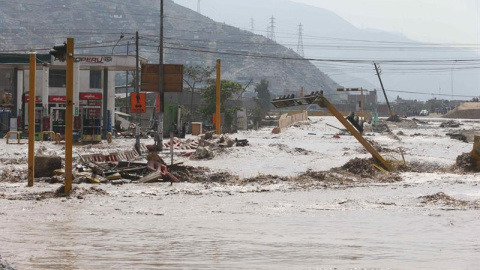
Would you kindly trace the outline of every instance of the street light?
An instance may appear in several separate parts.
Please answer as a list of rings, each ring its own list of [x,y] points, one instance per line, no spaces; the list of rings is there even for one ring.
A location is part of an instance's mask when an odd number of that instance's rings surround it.
[[[112,53],[111,54],[113,55],[115,47],[117,46],[120,41],[124,38],[124,34],[122,33],[119,39],[113,47],[112,49]]]

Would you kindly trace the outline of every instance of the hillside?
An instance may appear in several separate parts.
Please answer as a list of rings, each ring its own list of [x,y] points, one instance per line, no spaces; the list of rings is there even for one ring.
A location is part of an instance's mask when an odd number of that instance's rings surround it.
[[[134,52],[134,33],[137,29],[141,35],[140,46],[141,56],[148,58],[153,62],[158,62],[159,20],[159,1],[149,0],[136,1],[130,0],[121,1],[117,0],[102,1],[98,0],[26,0],[21,3],[9,0],[2,0],[0,14],[0,48],[5,52],[13,52],[35,48],[40,52],[46,52],[55,43],[63,42],[68,36],[76,38],[76,53],[106,53],[125,54],[129,43],[129,54]],[[218,23],[193,11],[166,0],[165,5],[165,62],[192,65],[201,65],[214,66],[216,59],[222,59],[222,78],[247,83],[251,78],[256,82],[263,78],[269,79],[273,91],[280,93],[285,89],[299,89],[303,86],[307,91],[320,90],[332,92],[338,85],[308,61],[299,61],[300,56],[290,49],[284,47],[264,37],[222,23]],[[123,32],[124,38],[118,42],[119,38]]]

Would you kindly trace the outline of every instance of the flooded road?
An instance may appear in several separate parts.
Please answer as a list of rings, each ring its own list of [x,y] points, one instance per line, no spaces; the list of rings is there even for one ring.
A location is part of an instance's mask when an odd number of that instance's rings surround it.
[[[480,211],[475,209],[423,204],[417,197],[442,191],[454,197],[472,201],[480,199],[480,189],[477,182],[450,183],[444,181],[439,183],[393,184],[380,184],[361,187],[289,192],[278,191],[255,193],[241,193],[236,187],[209,188],[209,192],[190,195],[191,191],[208,189],[202,185],[181,184],[171,187],[161,183],[149,186],[127,185],[118,187],[101,186],[110,196],[87,195],[85,199],[53,199],[34,201],[0,199],[0,255],[19,269],[257,269],[436,269],[477,269],[480,252]],[[5,184],[0,189],[11,193],[29,191],[24,186]],[[45,185],[44,189],[52,190],[52,186]]]

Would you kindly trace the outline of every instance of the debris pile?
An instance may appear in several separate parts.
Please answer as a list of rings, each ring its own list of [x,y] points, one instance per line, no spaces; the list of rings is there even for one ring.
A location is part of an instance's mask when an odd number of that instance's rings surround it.
[[[461,207],[466,206],[470,203],[469,202],[462,200],[458,200],[442,192],[438,192],[438,193],[432,195],[420,196],[419,199],[422,199],[421,203],[423,204],[427,204],[440,205],[446,206]]]
[[[387,121],[392,122],[400,122],[401,120],[401,119],[398,115],[394,114],[396,115],[390,116],[387,120]]]
[[[390,132],[390,130],[387,124],[385,123],[377,123],[372,125],[372,131],[375,132],[379,133]]]
[[[18,183],[24,180],[26,175],[26,170],[22,170],[13,168],[6,168],[2,170],[0,174],[0,182]]]
[[[471,172],[475,171],[475,162],[472,156],[472,154],[471,152],[467,152],[460,155],[456,158],[456,168],[466,172]]]
[[[460,122],[452,120],[448,120],[450,121],[443,122],[440,126],[440,127],[445,128],[456,128],[460,126],[461,124]]]
[[[354,158],[345,164],[341,167],[339,168],[353,174],[358,175],[362,177],[370,177],[375,175],[378,173],[378,169],[376,169],[373,165],[373,160],[372,158],[368,159]]]
[[[5,260],[1,257],[1,254],[0,256],[0,270],[15,270],[16,268],[10,264]]]
[[[462,133],[447,133],[446,136],[448,136],[452,139],[458,140],[463,142],[468,143],[468,140],[466,136]]]
[[[186,150],[197,149],[197,148],[199,144],[199,138],[189,139],[183,141],[180,139],[176,137],[174,137],[173,140],[173,149],[176,150]],[[170,140],[166,140],[166,142],[164,142],[164,147],[170,150],[171,144]]]

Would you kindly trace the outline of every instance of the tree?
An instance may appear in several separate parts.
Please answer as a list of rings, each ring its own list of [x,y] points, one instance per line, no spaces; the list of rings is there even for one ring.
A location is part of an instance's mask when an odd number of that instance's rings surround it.
[[[266,112],[270,111],[272,105],[271,104],[271,95],[269,91],[269,81],[265,79],[262,79],[260,83],[256,84],[255,90],[258,94],[257,96],[262,107]]]
[[[271,95],[269,91],[269,81],[265,79],[262,79],[260,83],[256,84],[255,91],[257,94],[257,105],[255,108],[253,112],[253,121],[257,124],[261,122],[261,121],[270,110],[272,105],[271,104]]]
[[[225,113],[225,127],[230,128],[235,120],[236,113],[241,107],[235,106],[231,106],[231,104],[227,104],[226,100],[231,100],[234,95],[237,94],[243,90],[242,84],[235,82],[221,80],[221,113]],[[209,80],[209,85],[203,90],[202,97],[204,101],[204,104],[201,108],[201,112],[203,116],[207,119],[211,119],[212,115],[216,112],[216,85],[215,80]]]
[[[190,90],[191,90],[190,111],[191,116],[193,116],[194,115],[193,108],[194,92],[197,85],[202,83],[210,78],[214,70],[213,68],[209,67],[204,67],[200,66],[196,65],[198,66],[186,66],[184,69],[184,81],[187,85]]]

